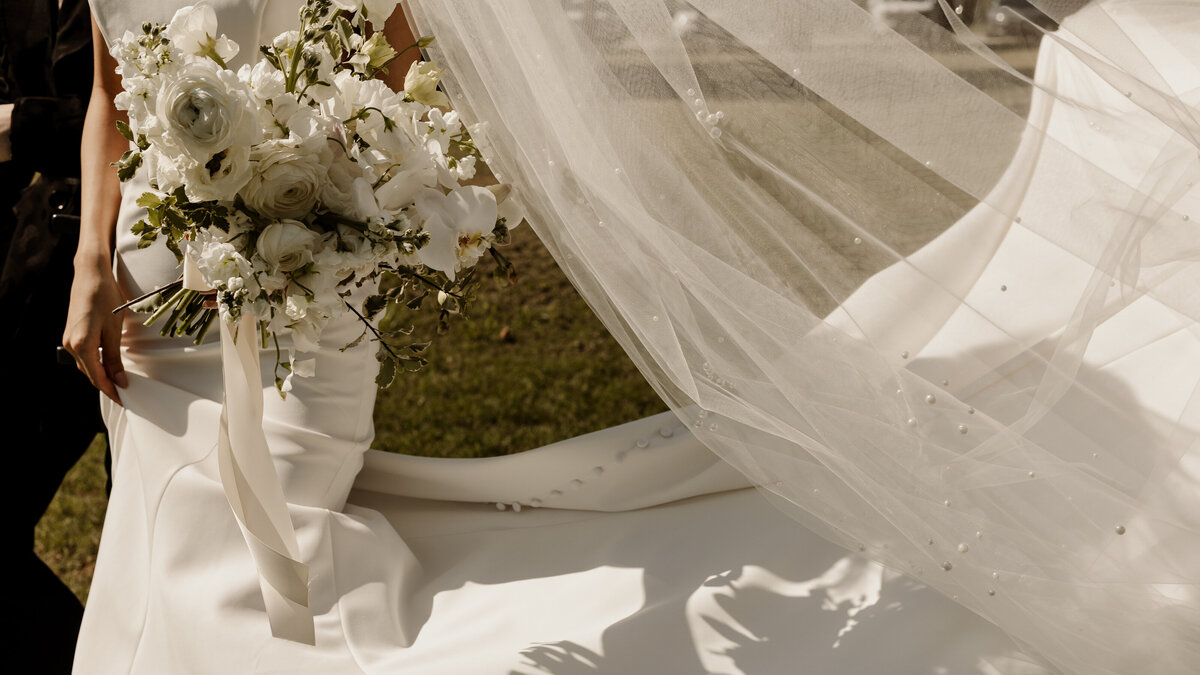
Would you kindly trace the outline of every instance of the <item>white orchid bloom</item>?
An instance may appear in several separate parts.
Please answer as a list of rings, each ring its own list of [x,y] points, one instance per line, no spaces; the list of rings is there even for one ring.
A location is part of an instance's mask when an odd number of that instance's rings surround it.
[[[428,244],[418,251],[418,257],[426,266],[444,272],[452,282],[458,270],[471,265],[486,251],[489,245],[486,237],[494,228],[498,212],[495,196],[486,188],[475,186],[455,188],[447,195],[437,190],[425,189],[416,196],[415,203],[418,213],[424,222],[424,228],[430,237]]]

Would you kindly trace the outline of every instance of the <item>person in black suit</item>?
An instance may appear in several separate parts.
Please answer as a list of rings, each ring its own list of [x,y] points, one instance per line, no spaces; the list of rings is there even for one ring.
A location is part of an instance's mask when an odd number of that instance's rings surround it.
[[[9,522],[21,529],[22,537],[5,537],[12,549],[6,559],[17,562],[20,570],[11,582],[18,592],[13,643],[40,672],[69,672],[83,607],[77,598],[33,552],[34,530],[65,476],[101,428],[96,393],[76,368],[59,363],[56,354],[67,312],[73,255],[78,237],[80,138],[93,75],[90,17],[85,0],[0,0],[0,262],[0,348],[10,369],[8,391],[3,401],[5,464],[13,469],[8,478]]]

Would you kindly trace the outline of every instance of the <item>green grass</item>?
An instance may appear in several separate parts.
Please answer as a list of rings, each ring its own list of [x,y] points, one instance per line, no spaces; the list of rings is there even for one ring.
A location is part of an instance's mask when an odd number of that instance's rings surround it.
[[[503,250],[517,267],[522,279],[517,286],[501,288],[489,280],[483,283],[469,319],[454,322],[449,334],[436,339],[429,353],[430,365],[420,373],[401,375],[390,389],[380,392],[375,411],[378,449],[437,457],[493,456],[521,451],[666,410],[663,404],[570,285],[527,225],[513,232],[513,244]],[[83,599],[87,598],[105,506],[102,439],[98,438],[67,478],[36,532],[35,551]],[[429,316],[414,319],[418,336],[433,329]],[[483,271],[490,271],[491,261],[482,261]]]
[[[483,282],[469,320],[454,322],[449,333],[436,339],[429,353],[430,363],[421,373],[402,375],[390,389],[381,392],[375,411],[377,448],[412,454],[442,457],[492,456],[518,452],[667,409],[570,285],[528,227],[514,231],[514,243],[503,250],[520,272],[521,280],[515,287],[501,287],[489,279]],[[429,317],[421,317],[416,336],[433,331]],[[490,260],[480,264],[489,270]]]
[[[76,594],[81,600],[85,601],[93,572],[106,503],[104,458],[105,448],[103,436],[97,436],[77,464],[66,476],[58,492],[35,530],[35,551],[41,558]]]

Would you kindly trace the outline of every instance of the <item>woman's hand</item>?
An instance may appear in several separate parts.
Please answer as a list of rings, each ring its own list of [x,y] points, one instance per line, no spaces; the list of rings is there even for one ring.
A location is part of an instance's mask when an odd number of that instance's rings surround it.
[[[113,98],[121,89],[115,61],[108,51],[103,37],[94,21],[92,26],[94,63],[93,88],[84,124],[81,152],[81,223],[78,248],[75,257],[75,272],[63,341],[64,348],[73,356],[78,367],[101,392],[120,405],[121,401],[117,388],[128,386],[120,352],[122,320],[111,311],[124,302],[112,271],[112,254],[115,229],[121,197],[118,178],[110,165],[130,146],[117,129],[115,122],[126,118],[114,108]]]
[[[112,310],[123,303],[124,299],[111,270],[106,264],[103,256],[97,256],[95,261],[76,257],[76,266],[63,341],[64,348],[73,356],[79,369],[87,376],[93,385],[116,403],[122,403],[116,387],[127,387],[128,381],[122,363],[120,348],[122,322],[120,314],[113,314]]]

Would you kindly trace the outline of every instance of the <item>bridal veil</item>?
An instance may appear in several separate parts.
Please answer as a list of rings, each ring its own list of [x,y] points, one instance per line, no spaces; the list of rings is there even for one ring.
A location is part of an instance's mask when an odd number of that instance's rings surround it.
[[[409,0],[405,10],[421,34],[437,36],[431,55],[448,68],[447,93],[469,121],[497,177],[518,187],[538,236],[650,382],[707,446],[748,476],[785,512],[828,537],[919,579],[987,618],[1059,670],[1078,673],[1191,672],[1200,662],[1200,194],[1200,6],[1196,0],[1031,0],[1060,27],[1043,35],[1034,75],[999,58],[963,20],[954,0],[925,3],[934,11],[887,20],[886,3],[822,0],[763,2],[647,0]]]

